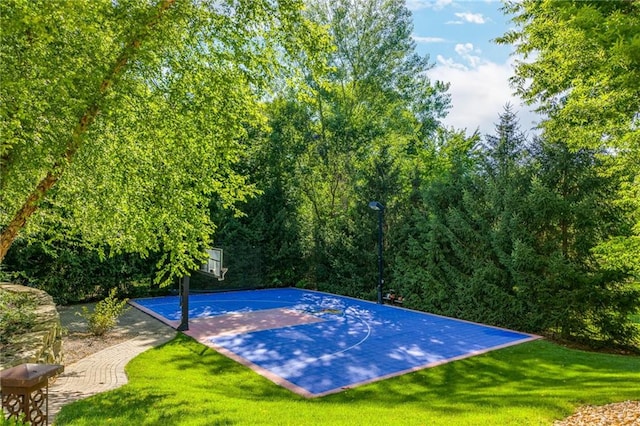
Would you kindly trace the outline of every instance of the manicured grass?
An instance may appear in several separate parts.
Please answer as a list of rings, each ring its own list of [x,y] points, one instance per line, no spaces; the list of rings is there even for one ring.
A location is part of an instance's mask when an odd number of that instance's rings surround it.
[[[569,349],[544,341],[535,341],[368,385],[318,399],[306,400],[276,385],[244,367],[185,336],[180,336],[159,348],[149,350],[136,358],[126,367],[131,383],[119,389],[68,405],[57,415],[57,425],[290,425],[527,425],[550,424],[555,420],[566,416],[582,404],[599,404],[640,398],[640,357],[590,353]]]

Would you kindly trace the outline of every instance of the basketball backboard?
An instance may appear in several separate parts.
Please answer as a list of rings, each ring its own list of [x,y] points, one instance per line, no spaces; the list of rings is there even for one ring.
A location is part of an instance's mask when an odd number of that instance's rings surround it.
[[[223,249],[219,248],[206,249],[208,255],[208,259],[206,263],[201,266],[200,271],[206,273],[213,275],[219,280],[224,280],[224,276],[228,269],[223,267]]]

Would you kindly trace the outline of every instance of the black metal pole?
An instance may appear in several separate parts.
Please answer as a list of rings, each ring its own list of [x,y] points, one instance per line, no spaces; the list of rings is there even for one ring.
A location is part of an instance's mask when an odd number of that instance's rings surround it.
[[[382,293],[382,289],[384,281],[383,278],[383,217],[384,211],[382,208],[378,210],[379,225],[378,236],[378,256],[379,276],[377,290],[378,304],[383,304]]]
[[[181,323],[177,329],[179,331],[184,331],[189,330],[189,320],[188,316],[189,310],[189,288],[190,276],[186,275],[182,277],[181,295],[180,299],[181,309]]]

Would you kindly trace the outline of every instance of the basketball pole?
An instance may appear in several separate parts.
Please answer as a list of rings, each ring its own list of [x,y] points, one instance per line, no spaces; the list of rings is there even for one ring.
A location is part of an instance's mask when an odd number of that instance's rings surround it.
[[[383,219],[384,211],[385,207],[380,202],[376,201],[372,201],[368,204],[370,208],[378,212],[378,266],[379,272],[377,290],[377,298],[378,304],[383,304],[382,293],[382,289],[384,281],[383,276]]]
[[[189,312],[189,288],[190,276],[186,275],[182,277],[181,285],[181,293],[180,297],[181,313],[181,322],[177,329],[179,331],[184,331],[189,330],[189,320],[188,316]]]

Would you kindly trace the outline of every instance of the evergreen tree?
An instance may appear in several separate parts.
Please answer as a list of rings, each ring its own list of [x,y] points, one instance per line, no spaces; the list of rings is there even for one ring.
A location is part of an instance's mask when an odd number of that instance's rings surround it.
[[[516,46],[515,54],[525,58],[517,62],[516,75],[512,81],[519,95],[545,115],[542,125],[546,139],[563,141],[571,150],[590,149],[607,156],[608,160],[601,164],[605,176],[626,173],[618,188],[619,202],[625,205],[624,212],[634,225],[630,232],[611,236],[594,249],[602,261],[606,261],[610,267],[632,271],[637,281],[640,274],[640,128],[638,121],[640,106],[640,1],[550,1],[524,0],[506,3],[505,11],[512,14],[516,27],[497,41]]]
[[[601,158],[596,151],[585,149],[573,152],[564,142],[553,142],[541,139],[537,141],[538,149],[537,161],[538,167],[529,200],[533,213],[529,222],[530,233],[535,237],[535,254],[544,267],[540,272],[541,281],[531,288],[531,296],[545,322],[545,328],[567,337],[580,338],[627,344],[633,341],[637,331],[630,322],[629,315],[636,311],[640,305],[640,293],[627,284],[628,276],[622,271],[608,268],[599,262],[592,250],[611,236],[627,232],[631,226],[615,200],[620,176],[604,176],[599,174]]]
[[[454,159],[422,188],[422,208],[416,208],[401,230],[407,248],[399,248],[395,258],[394,283],[407,298],[408,306],[457,317],[541,333],[556,333],[565,337],[624,344],[633,343],[636,333],[628,317],[640,304],[640,295],[625,283],[625,275],[603,267],[593,255],[593,248],[611,235],[630,227],[614,202],[619,176],[604,177],[598,173],[601,157],[591,151],[572,152],[565,144],[537,139],[530,143],[519,130],[516,116],[508,105],[496,126],[496,135],[490,135],[474,150],[468,145],[453,151],[456,139],[450,135],[435,157],[442,161],[448,151],[455,153]]]
[[[531,270],[536,264],[526,262],[523,258],[532,253],[531,246],[532,242],[527,227],[527,222],[531,212],[526,202],[531,182],[531,157],[527,148],[527,138],[520,130],[517,118],[510,105],[507,105],[502,113],[494,135],[486,135],[484,147],[484,165],[478,179],[478,186],[485,188],[477,211],[482,222],[483,234],[487,239],[484,272],[486,276],[483,286],[494,289],[494,297],[498,297],[498,303],[494,302],[492,308],[503,312],[502,320],[526,329],[535,327],[528,317],[533,313],[531,307],[526,305],[526,297],[531,277],[537,274]]]
[[[415,195],[412,203],[394,235],[392,280],[395,290],[406,298],[406,306],[441,314],[470,319],[476,303],[471,300],[471,306],[466,306],[460,296],[460,286],[468,283],[474,267],[473,251],[465,252],[465,242],[478,235],[471,220],[463,214],[465,198],[473,198],[475,190],[473,180],[479,166],[479,159],[474,149],[477,139],[477,135],[467,139],[463,134],[441,131],[437,137],[432,139],[429,148],[422,151],[422,174],[419,179],[420,185],[415,187]]]

